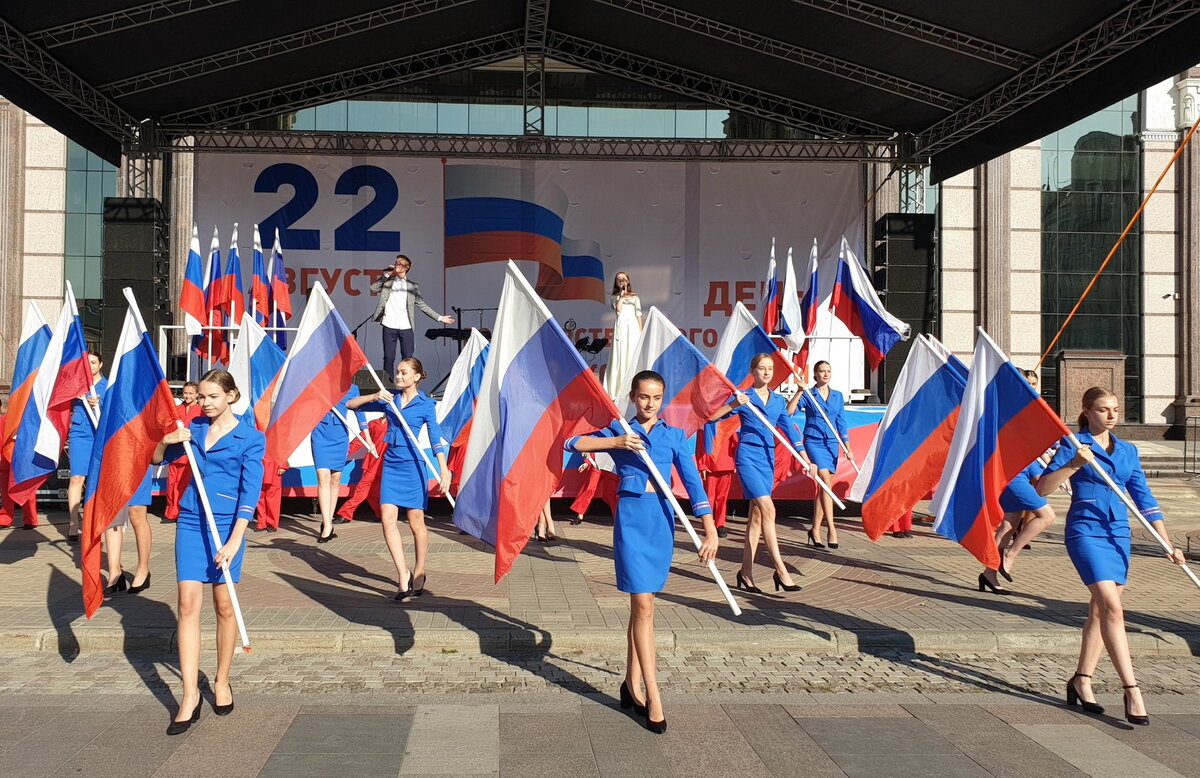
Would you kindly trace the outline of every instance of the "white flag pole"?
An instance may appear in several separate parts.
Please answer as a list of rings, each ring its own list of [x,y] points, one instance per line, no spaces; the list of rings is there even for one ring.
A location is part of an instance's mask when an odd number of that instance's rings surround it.
[[[640,457],[649,469],[650,474],[661,494],[668,499],[678,519],[690,537],[697,550],[701,549],[702,543],[694,527],[683,511],[670,486],[644,448],[637,451]],[[735,600],[725,581],[717,569],[714,561],[710,560],[707,565],[722,594],[723,594],[735,615],[741,615],[742,610]],[[617,417],[626,435],[636,435],[625,418]]]
[[[365,436],[361,428],[357,429],[351,425],[349,419],[340,412],[335,405],[331,410],[343,424],[347,430],[355,436],[374,457],[379,458],[378,453],[369,437]]]
[[[855,461],[847,443],[842,438],[821,406],[819,401],[810,388],[801,382],[802,391],[810,397],[825,423],[839,443],[847,458],[857,473],[861,472],[859,467]]]
[[[768,427],[778,441],[782,443],[788,452],[805,467],[806,474],[820,488],[828,494],[839,508],[845,510],[846,506],[823,480],[808,473],[807,468],[812,464],[804,458],[800,454],[773,424],[768,421],[762,411],[755,406],[752,401],[748,401],[746,405],[761,423]]]
[[[369,371],[374,379],[381,393],[385,393],[389,395],[388,403],[399,420],[403,430],[414,446],[421,454],[424,460],[440,483],[440,470],[430,459],[428,454],[421,445],[418,439],[402,414],[393,397],[383,384],[375,370],[371,368]],[[444,496],[452,508],[457,504],[454,498],[450,495],[448,490],[444,490]]]
[[[1090,464],[1094,470],[1102,479],[1120,498],[1130,512],[1138,519],[1153,538],[1169,555],[1173,554],[1175,548],[1165,540],[1154,528],[1141,512],[1129,495],[1114,482],[1109,474],[1098,461],[1093,460]],[[1196,586],[1200,588],[1200,579],[1185,562],[1180,566]],[[1068,432],[1067,437],[1078,451],[1083,445],[1072,432]]]

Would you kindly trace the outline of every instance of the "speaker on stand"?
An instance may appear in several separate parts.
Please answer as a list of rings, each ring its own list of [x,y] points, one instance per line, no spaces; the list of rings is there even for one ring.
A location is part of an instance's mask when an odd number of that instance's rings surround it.
[[[162,204],[155,198],[105,198],[103,220],[102,301],[100,353],[106,366],[110,368],[128,306],[122,289],[131,287],[151,340],[158,348],[158,326],[172,323],[170,312],[170,263],[168,222]]]
[[[883,216],[874,226],[874,284],[886,309],[913,329],[909,341],[900,341],[889,351],[879,369],[877,393],[885,403],[889,398],[915,338],[923,332],[941,338],[940,266],[936,236],[936,217],[932,214],[891,213]]]

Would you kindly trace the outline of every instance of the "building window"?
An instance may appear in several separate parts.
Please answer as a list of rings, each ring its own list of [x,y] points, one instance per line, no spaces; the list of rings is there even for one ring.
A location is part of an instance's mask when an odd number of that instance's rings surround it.
[[[1138,207],[1142,195],[1141,150],[1137,139],[1138,99],[1135,95],[1043,139],[1042,250],[1042,344],[1048,345]],[[1042,370],[1042,391],[1050,403],[1071,417],[1080,398],[1057,398],[1056,353],[1065,350],[1115,351],[1125,355],[1124,422],[1142,422],[1142,257],[1140,227],[1134,227],[1050,354]]]
[[[103,201],[105,197],[114,197],[116,192],[116,168],[73,141],[68,141],[68,151],[66,181],[65,278],[73,285],[88,343],[98,343],[101,324],[102,276]]]

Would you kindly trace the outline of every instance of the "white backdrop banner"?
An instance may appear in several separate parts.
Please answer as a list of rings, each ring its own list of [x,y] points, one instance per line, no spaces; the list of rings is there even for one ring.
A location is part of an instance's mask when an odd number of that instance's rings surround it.
[[[516,258],[560,322],[575,321],[575,337],[610,337],[614,316],[607,299],[616,271],[628,272],[645,309],[655,304],[710,356],[735,301],[742,300],[758,317],[772,236],[781,266],[791,245],[802,277],[814,236],[821,251],[822,298],[828,299],[842,234],[863,258],[863,186],[860,168],[851,164],[579,161],[527,161],[465,162],[389,157],[200,154],[196,157],[194,214],[203,238],[217,226],[225,257],[233,224],[238,223],[245,278],[249,281],[251,224],[259,223],[266,251],[278,226],[297,318],[312,284],[323,283],[351,328],[371,316],[378,301],[368,287],[399,252],[414,260],[410,277],[420,283],[425,300],[439,312],[451,314],[451,305],[465,310],[463,324],[491,328],[507,258]],[[816,334],[830,339],[815,346],[812,359],[830,357],[839,389],[862,386],[862,348],[823,307]],[[426,340],[425,329],[442,326],[418,313],[416,351],[434,380],[449,371],[458,347],[446,339]],[[366,353],[378,366],[382,352],[380,326],[369,321],[358,334]],[[607,349],[595,361],[606,362]]]

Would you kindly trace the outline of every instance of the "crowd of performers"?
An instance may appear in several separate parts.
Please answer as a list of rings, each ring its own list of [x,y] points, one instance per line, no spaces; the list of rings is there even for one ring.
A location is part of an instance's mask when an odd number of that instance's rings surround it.
[[[644,449],[664,477],[676,472],[704,529],[699,560],[712,561],[726,532],[729,487],[736,476],[749,507],[741,564],[733,583],[744,593],[759,593],[754,566],[760,541],[767,549],[775,591],[799,592],[780,551],[772,493],[794,459],[778,462],[772,424],[802,453],[809,475],[830,485],[842,452],[850,454],[843,396],[829,385],[833,370],[826,361],[814,365],[812,386],[788,399],[772,389],[774,365],[771,355],[759,354],[751,362],[751,384],[715,412],[695,444],[658,417],[666,388],[660,374],[645,370],[630,378],[628,395],[635,412],[627,434],[619,423],[566,441],[565,449],[584,455],[584,481],[571,510],[577,525],[597,492],[614,508],[613,544],[617,589],[630,595],[627,672],[620,688],[620,705],[641,715],[652,732],[666,731],[665,715],[655,673],[654,598],[665,586],[674,550],[675,516],[638,452]],[[179,413],[185,425],[162,438],[154,452],[154,463],[169,463],[166,520],[174,523],[178,590],[178,645],[183,694],[168,734],[184,732],[200,716],[199,665],[203,584],[211,584],[218,629],[214,713],[224,716],[233,710],[230,669],[237,636],[234,612],[220,569],[227,562],[232,581],[239,581],[247,528],[274,531],[279,525],[280,478],[287,464],[265,460],[265,440],[250,414],[240,418],[233,409],[241,394],[227,370],[211,370],[197,382],[184,385]],[[1002,550],[999,567],[979,574],[979,590],[1006,595],[1022,549],[1056,518],[1045,497],[1070,480],[1071,500],[1065,523],[1066,549],[1091,597],[1076,674],[1066,684],[1066,702],[1099,712],[1089,681],[1105,647],[1124,686],[1126,719],[1137,724],[1149,723],[1131,661],[1120,601],[1130,562],[1130,522],[1123,502],[1087,464],[1096,461],[1123,487],[1164,538],[1162,513],[1148,488],[1135,447],[1112,433],[1120,413],[1116,395],[1095,387],[1082,396],[1077,448],[1066,439],[1044,462],[1032,464],[1011,483],[1000,499],[1006,515],[995,539]],[[363,396],[353,387],[317,426],[311,437],[321,521],[317,544],[336,539],[335,524],[349,521],[364,500],[376,510],[397,575],[396,601],[422,595],[427,583],[428,533],[424,522],[429,498],[423,454],[413,441],[423,428],[433,445],[441,492],[450,491],[455,454],[444,449],[432,399],[418,388],[425,375],[419,359],[405,358],[395,368],[393,390]],[[121,568],[121,525],[107,530],[107,594],[143,592],[150,584],[149,472],[126,517],[137,538],[138,565],[131,577]],[[83,405],[98,399],[78,399],[70,434],[69,540],[78,540],[81,498],[94,430]],[[341,477],[353,452],[342,418],[356,410],[382,413],[353,444],[374,449],[349,499],[334,512]],[[818,550],[839,548],[831,498],[819,491],[807,543]],[[224,546],[215,548],[181,444],[190,439]],[[548,504],[537,524],[535,539],[549,542],[556,536]],[[410,569],[398,521],[404,509],[415,556]],[[893,534],[906,537],[912,517],[898,517]],[[92,355],[92,374],[103,395],[102,364]],[[14,506],[5,502],[0,524],[12,525]],[[595,454],[611,456],[611,468],[599,466]],[[1184,554],[1175,548],[1169,558],[1182,564]]]

